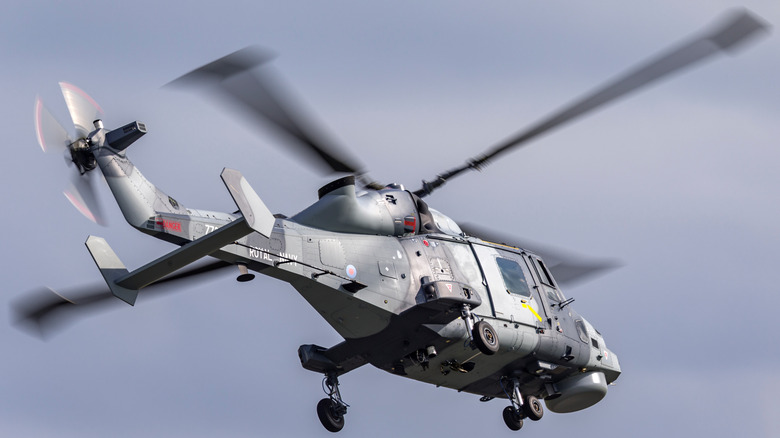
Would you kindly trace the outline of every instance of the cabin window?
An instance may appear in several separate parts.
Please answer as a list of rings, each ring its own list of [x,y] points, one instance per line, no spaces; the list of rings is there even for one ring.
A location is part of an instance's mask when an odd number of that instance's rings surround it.
[[[530,290],[527,283],[526,276],[521,266],[515,261],[507,258],[497,257],[496,260],[497,265],[501,273],[507,292],[527,297],[531,296]]]

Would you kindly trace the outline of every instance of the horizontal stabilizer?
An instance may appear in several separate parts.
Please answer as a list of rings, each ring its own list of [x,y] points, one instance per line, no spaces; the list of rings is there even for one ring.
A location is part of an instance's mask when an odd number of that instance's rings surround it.
[[[113,294],[129,304],[133,305],[139,289],[149,285],[201,258],[209,255],[245,236],[253,232],[244,218],[240,218],[198,239],[192,241],[173,251],[131,272],[128,271],[104,239],[93,236],[89,237],[86,244],[91,254]]]
[[[276,219],[247,181],[239,171],[232,169],[225,168],[221,174],[221,178],[229,191],[234,201],[250,227],[255,231],[266,237],[270,237]]]

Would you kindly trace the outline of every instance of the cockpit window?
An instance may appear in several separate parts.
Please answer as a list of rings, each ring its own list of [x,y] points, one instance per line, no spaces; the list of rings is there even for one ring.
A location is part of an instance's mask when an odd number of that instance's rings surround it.
[[[530,257],[532,259],[541,282],[543,283],[546,294],[549,300],[553,302],[561,302],[565,299],[560,291],[555,286],[551,274],[540,258]]]
[[[530,297],[531,295],[526,278],[526,276],[521,266],[513,260],[501,257],[497,257],[496,262],[502,275],[506,289],[508,292],[526,297]]]
[[[539,275],[541,282],[549,286],[554,286],[551,275],[544,264],[540,259],[533,258],[534,261],[537,267],[537,271]]]

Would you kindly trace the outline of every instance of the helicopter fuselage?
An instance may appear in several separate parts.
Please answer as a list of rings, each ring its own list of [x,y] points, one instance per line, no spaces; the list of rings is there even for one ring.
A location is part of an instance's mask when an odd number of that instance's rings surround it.
[[[296,222],[295,218],[276,217],[270,237],[252,233],[210,255],[291,284],[346,341],[330,349],[310,344],[298,349],[304,367],[316,372],[342,374],[367,363],[396,375],[487,397],[507,397],[507,377],[518,377],[522,393],[547,398],[550,410],[564,412],[582,409],[602,399],[608,385],[621,373],[616,355],[607,349],[602,335],[566,301],[543,261],[530,251],[455,234],[453,222],[434,209],[428,218],[416,211],[405,222],[420,221],[412,232],[396,227],[400,235],[374,235],[329,231]],[[242,216],[184,208],[171,198],[168,207],[181,213],[158,213],[137,229],[180,245],[205,237]],[[500,347],[495,355],[487,355],[474,348],[460,309],[467,303],[477,320],[485,320],[496,330]],[[405,196],[414,201],[414,195],[399,188],[370,194],[371,205],[387,203],[391,209]],[[588,384],[577,383],[575,401],[565,393],[566,383],[574,379],[586,379]],[[435,232],[419,233],[426,221],[434,220]]]

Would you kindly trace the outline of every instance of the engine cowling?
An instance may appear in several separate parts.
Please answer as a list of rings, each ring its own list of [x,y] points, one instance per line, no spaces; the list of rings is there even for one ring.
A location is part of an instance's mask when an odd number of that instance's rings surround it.
[[[301,224],[330,231],[357,234],[386,235],[401,236],[415,234],[422,232],[434,232],[438,231],[428,207],[422,200],[400,187],[389,186],[381,190],[369,190],[358,195],[355,186],[355,177],[351,175],[324,185],[319,191],[319,200],[290,219]]]

